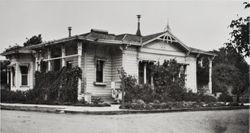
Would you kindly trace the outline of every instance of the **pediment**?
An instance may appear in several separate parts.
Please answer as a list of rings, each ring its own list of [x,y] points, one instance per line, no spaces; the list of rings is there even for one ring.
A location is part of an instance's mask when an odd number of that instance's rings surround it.
[[[143,47],[146,48],[156,49],[170,51],[179,51],[184,52],[189,51],[189,48],[184,44],[176,37],[171,33],[168,31],[165,32],[160,34],[155,34],[158,36],[148,36],[148,38],[152,37],[152,38],[148,40],[143,43]]]
[[[156,40],[154,41],[153,41],[144,46],[144,48],[154,49],[161,50],[172,51],[176,51],[181,52],[182,50],[176,46],[175,47],[175,43],[168,42],[160,40]]]

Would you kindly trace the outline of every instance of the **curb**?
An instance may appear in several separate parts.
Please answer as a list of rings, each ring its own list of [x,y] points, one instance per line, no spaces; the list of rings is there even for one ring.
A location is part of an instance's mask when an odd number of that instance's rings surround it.
[[[61,109],[57,108],[52,108],[54,107],[49,108],[45,107],[41,107],[33,106],[35,107],[20,106],[12,106],[4,105],[0,105],[0,109],[3,110],[10,110],[25,111],[39,112],[54,113],[60,113],[61,111]]]
[[[128,110],[110,111],[82,111],[66,110],[62,108],[47,107],[43,107],[33,106],[35,107],[19,106],[2,105],[0,106],[1,110],[9,110],[26,111],[39,112],[52,113],[56,113],[75,114],[80,114],[99,115],[113,115],[132,114],[138,114],[157,113],[162,113],[181,112],[185,112],[204,111],[208,111],[227,110],[236,110],[245,109],[249,109],[250,106],[232,106],[216,107],[212,107],[194,108],[189,108],[175,109],[171,109],[145,110]]]
[[[233,106],[229,107],[208,107],[193,109],[188,108],[178,109],[171,109],[153,110],[130,110],[112,111],[80,111],[75,111],[65,110],[64,113],[73,114],[86,114],[103,115],[114,115],[131,114],[140,114],[157,113],[163,113],[186,112],[204,111],[211,111],[228,110],[234,110],[249,109],[249,106]]]

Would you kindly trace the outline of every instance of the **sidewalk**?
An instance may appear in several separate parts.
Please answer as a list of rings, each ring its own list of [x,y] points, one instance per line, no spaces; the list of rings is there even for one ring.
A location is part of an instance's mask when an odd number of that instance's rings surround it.
[[[63,113],[75,113],[98,114],[107,113],[111,113],[111,114],[116,112],[117,113],[125,111],[128,111],[123,109],[119,109],[119,108],[120,105],[113,105],[106,107],[96,107],[78,106],[74,106],[56,105],[51,105],[33,104],[28,104],[10,103],[0,103],[1,109],[12,110],[30,111],[46,112]]]
[[[29,111],[43,112],[58,113],[68,113],[75,114],[77,113],[82,114],[86,114],[105,115],[110,115],[125,114],[144,113],[154,113],[173,112],[178,112],[197,111],[207,111],[226,110],[232,110],[245,109],[249,109],[250,106],[231,106],[213,107],[193,108],[183,108],[167,109],[163,109],[143,110],[135,110],[123,109],[119,109],[119,105],[112,105],[108,107],[97,107],[79,106],[75,106],[55,105],[50,105],[32,104],[28,104],[8,103],[0,103],[1,110],[10,110]]]

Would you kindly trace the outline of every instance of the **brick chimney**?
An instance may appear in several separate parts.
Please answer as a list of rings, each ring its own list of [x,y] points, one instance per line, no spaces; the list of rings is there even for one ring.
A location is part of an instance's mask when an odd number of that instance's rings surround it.
[[[137,31],[136,34],[137,36],[141,36],[140,25],[140,21],[141,15],[137,15],[138,21]]]
[[[69,25],[68,30],[69,37],[71,37],[71,33],[72,27],[70,26]]]

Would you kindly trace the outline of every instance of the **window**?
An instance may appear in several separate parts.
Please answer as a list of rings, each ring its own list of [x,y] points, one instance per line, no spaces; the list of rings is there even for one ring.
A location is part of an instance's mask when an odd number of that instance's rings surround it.
[[[20,66],[21,76],[21,85],[28,85],[28,66]]]
[[[139,84],[144,84],[144,63],[143,62],[139,62]]]
[[[102,60],[97,60],[96,65],[96,82],[103,82],[103,75],[104,61]]]

